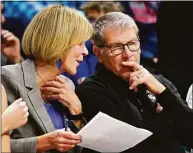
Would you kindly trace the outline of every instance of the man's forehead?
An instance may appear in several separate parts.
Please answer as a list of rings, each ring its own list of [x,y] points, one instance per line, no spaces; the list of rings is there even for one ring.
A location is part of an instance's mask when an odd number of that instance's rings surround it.
[[[129,41],[137,38],[137,34],[135,29],[134,28],[134,27],[123,28],[119,27],[106,27],[104,30],[104,38],[105,42],[110,44],[111,43],[124,43],[121,41],[127,41],[127,42]]]

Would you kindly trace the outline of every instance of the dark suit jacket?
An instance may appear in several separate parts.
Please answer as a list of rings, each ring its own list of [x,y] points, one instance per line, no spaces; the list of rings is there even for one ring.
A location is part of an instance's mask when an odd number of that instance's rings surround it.
[[[84,116],[88,122],[91,119],[100,111],[105,113],[115,118],[137,127],[144,128],[153,132],[152,136],[130,149],[123,152],[126,153],[185,153],[181,144],[185,144],[189,146],[193,146],[191,136],[184,135],[184,133],[189,134],[193,133],[192,126],[186,126],[190,123],[186,123],[187,119],[187,115],[180,113],[179,114],[176,112],[175,115],[169,115],[168,111],[169,111],[168,107],[164,108],[161,113],[155,113],[155,108],[153,108],[147,96],[145,97],[138,93],[133,92],[128,90],[129,83],[123,80],[117,76],[113,73],[104,68],[104,66],[98,63],[96,73],[85,80],[76,90],[76,92],[80,99],[82,103]],[[167,90],[156,99],[160,99],[160,103],[164,101],[164,107],[166,103],[170,103],[170,100],[174,101],[178,103],[182,106],[183,110],[188,110],[188,108],[181,98],[176,89],[168,80],[159,75],[155,77],[166,86],[167,86]],[[94,153],[95,151],[83,149],[82,153]],[[175,112],[175,110],[173,110],[169,112]],[[141,104],[137,101],[139,100]],[[163,110],[166,109],[167,111]]]
[[[2,79],[2,83],[4,86],[8,96],[8,103],[10,104],[15,100],[21,97],[27,104],[27,105],[29,109],[29,114],[28,122],[23,126],[19,128],[14,130],[11,134],[11,151],[14,152],[36,152],[36,148],[37,140],[36,136],[38,136],[51,132],[55,130],[55,128],[44,106],[44,102],[40,95],[40,93],[39,89],[37,85],[36,78],[35,66],[33,61],[29,59],[28,59],[23,62],[19,64],[14,65],[10,65],[2,67],[2,73],[1,77]]]

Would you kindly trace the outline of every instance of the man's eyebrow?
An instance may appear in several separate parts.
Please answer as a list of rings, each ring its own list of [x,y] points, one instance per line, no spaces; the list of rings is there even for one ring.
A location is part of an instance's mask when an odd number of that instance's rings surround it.
[[[123,43],[119,41],[113,43],[112,41],[112,43],[110,42],[106,43],[109,45],[118,44],[125,44],[130,42],[133,41],[139,40],[139,38],[136,38],[132,39],[128,41],[125,43]]]

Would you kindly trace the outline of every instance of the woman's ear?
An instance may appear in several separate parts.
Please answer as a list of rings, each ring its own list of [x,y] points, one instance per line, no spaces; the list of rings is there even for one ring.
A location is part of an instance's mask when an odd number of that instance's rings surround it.
[[[103,63],[101,62],[103,62],[102,57],[102,52],[100,48],[95,45],[93,45],[93,51],[97,58],[98,58],[99,62]]]

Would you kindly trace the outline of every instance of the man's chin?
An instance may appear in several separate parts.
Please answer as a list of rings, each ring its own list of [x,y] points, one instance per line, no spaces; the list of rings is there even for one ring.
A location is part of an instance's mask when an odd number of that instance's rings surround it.
[[[128,72],[124,73],[123,72],[120,76],[121,78],[128,81],[130,77],[130,73]]]

